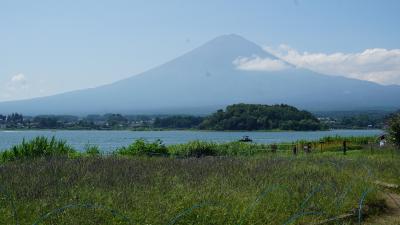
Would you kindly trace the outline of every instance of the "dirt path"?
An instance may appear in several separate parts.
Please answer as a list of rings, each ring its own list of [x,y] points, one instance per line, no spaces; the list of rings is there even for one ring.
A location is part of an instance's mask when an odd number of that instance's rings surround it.
[[[382,194],[388,208],[387,212],[386,212],[378,217],[375,217],[367,220],[364,224],[367,225],[400,225],[400,195],[398,194],[393,193],[389,192],[382,193]]]

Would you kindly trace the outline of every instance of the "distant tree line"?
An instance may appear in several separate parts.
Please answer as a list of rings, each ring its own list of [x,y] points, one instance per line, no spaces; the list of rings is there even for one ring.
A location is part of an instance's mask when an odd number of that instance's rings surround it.
[[[154,127],[159,128],[182,129],[189,129],[196,128],[202,123],[204,119],[203,117],[193,116],[168,116],[168,117],[161,118],[163,117],[157,117],[154,122]]]
[[[5,126],[8,124],[8,126],[12,127],[16,127],[23,123],[24,122],[24,118],[22,114],[15,113],[11,113],[13,114],[5,115],[0,114],[0,125]]]
[[[97,129],[101,130],[120,129],[145,130],[150,129],[192,129],[215,130],[318,130],[330,128],[383,128],[391,116],[390,112],[326,112],[313,114],[307,111],[300,110],[292,106],[283,104],[277,105],[243,104],[228,105],[225,110],[221,109],[206,117],[186,115],[133,115],[111,114],[97,115],[93,114],[82,117],[67,115],[41,115],[32,117],[23,115],[18,113],[14,113],[7,115],[0,115],[0,129]]]
[[[342,126],[343,127],[362,128],[368,127],[375,128],[381,128],[384,126],[385,122],[385,117],[374,117],[367,114],[359,114],[361,115],[351,116],[347,116],[342,118],[338,120],[338,124]]]
[[[331,128],[336,129],[358,129],[373,128],[380,129],[384,128],[388,121],[391,116],[391,111],[374,111],[370,110],[371,111],[344,111],[322,112],[324,113],[318,112],[314,114],[319,117],[320,121],[321,121]]]
[[[387,129],[386,128],[388,135],[389,133],[389,141],[394,144],[397,148],[398,151],[400,151],[400,111],[395,112],[397,113],[392,113],[389,117]]]
[[[31,117],[16,113],[5,116],[0,114],[0,128],[7,129],[133,129],[137,128],[150,127],[154,121],[155,116],[124,116],[120,114],[91,115],[81,118],[76,116],[64,115],[42,115]]]

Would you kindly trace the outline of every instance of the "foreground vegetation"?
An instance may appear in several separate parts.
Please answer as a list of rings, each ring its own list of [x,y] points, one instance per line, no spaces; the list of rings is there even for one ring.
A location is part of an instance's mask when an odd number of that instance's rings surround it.
[[[359,150],[365,148],[377,147],[377,137],[338,137],[325,137],[316,141],[311,141],[301,140],[291,143],[269,144],[260,144],[239,142],[217,143],[201,141],[193,141],[183,144],[178,144],[166,146],[159,140],[153,142],[149,142],[143,139],[138,139],[128,146],[119,148],[112,152],[106,153],[102,152],[99,147],[88,145],[83,152],[72,148],[64,141],[53,138],[49,139],[45,137],[36,137],[35,139],[28,141],[23,140],[22,143],[0,153],[0,162],[6,162],[27,159],[55,156],[80,157],[81,156],[100,156],[104,154],[127,156],[144,156],[191,157],[218,156],[251,156],[279,151],[289,154],[295,147],[297,152],[303,151],[306,147],[307,153],[317,152],[341,151],[343,148],[343,141],[347,141],[347,150]]]
[[[371,217],[380,213],[385,208],[374,181],[378,180],[400,184],[400,172],[396,165],[400,165],[400,156],[390,150],[372,150],[365,143],[370,143],[373,138],[347,138],[348,142],[360,149],[348,151],[347,155],[330,146],[338,146],[344,140],[338,137],[325,138],[326,148],[322,153],[319,148],[307,154],[301,150],[295,157],[286,145],[280,145],[276,153],[271,152],[271,146],[241,143],[231,143],[221,144],[198,142],[180,145],[165,146],[160,142],[149,143],[140,140],[107,156],[101,156],[101,152],[96,146],[88,146],[85,153],[79,153],[70,148],[65,142],[40,138],[14,147],[2,154],[2,162],[0,166],[0,224],[310,224],[351,212],[351,217],[343,221],[335,220],[339,224],[355,224],[367,217]]]

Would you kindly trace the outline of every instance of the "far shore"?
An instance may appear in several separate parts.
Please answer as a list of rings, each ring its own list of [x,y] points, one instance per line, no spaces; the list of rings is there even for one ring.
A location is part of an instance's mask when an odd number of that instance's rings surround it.
[[[276,133],[281,132],[314,132],[323,131],[346,130],[384,130],[377,128],[351,128],[335,129],[329,128],[331,129],[315,130],[281,130],[277,129],[267,130],[215,130],[193,129],[167,129],[163,128],[135,129],[82,129],[84,128],[76,129],[58,129],[60,128],[54,129],[42,129],[36,128],[32,129],[26,128],[17,128],[13,129],[9,128],[4,129],[0,129],[0,131],[55,131],[130,131],[134,132],[136,131],[140,132],[147,131],[151,132],[158,131],[179,131],[202,132],[272,132]]]

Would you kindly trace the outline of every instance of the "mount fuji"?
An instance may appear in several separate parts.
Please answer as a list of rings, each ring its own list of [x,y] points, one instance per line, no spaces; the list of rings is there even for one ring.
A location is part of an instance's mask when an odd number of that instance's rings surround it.
[[[0,113],[7,113],[16,112],[33,115],[42,114],[73,114],[78,115],[96,113],[119,113],[130,114],[163,113],[199,114],[206,113],[233,103],[248,103],[271,104],[284,103],[310,110],[349,110],[379,108],[393,108],[400,107],[400,86],[393,85],[389,86],[381,85],[376,83],[337,76],[330,76],[297,67],[285,62],[285,69],[274,71],[248,71],[238,69],[234,63],[239,57],[249,57],[256,56],[273,60],[279,60],[275,56],[263,50],[260,46],[237,35],[225,35],[216,38],[197,48],[179,57],[148,71],[117,82],[95,88],[87,89],[38,98],[0,103]]]

